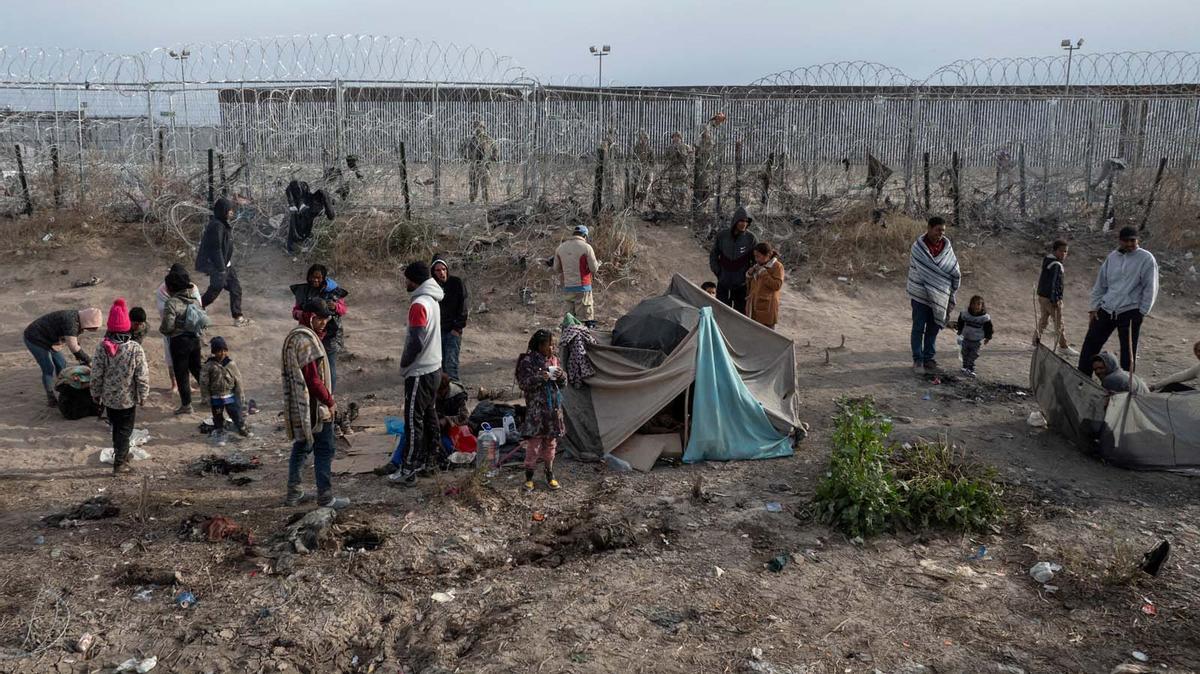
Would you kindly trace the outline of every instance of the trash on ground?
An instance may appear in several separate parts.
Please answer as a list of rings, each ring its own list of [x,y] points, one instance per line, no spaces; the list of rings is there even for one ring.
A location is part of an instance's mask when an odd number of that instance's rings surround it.
[[[71,287],[74,289],[90,287],[98,285],[102,282],[101,278],[93,275],[88,280],[76,280],[72,282]]]
[[[145,674],[155,668],[158,662],[156,655],[152,657],[140,660],[136,658],[130,658],[119,665],[115,671],[118,673],[133,672],[137,674]]]
[[[1140,662],[1149,662],[1149,656],[1143,652],[1135,650],[1130,653],[1132,657]]]
[[[1030,413],[1027,419],[1027,425],[1036,428],[1045,428],[1048,424],[1043,414],[1039,411],[1035,411]]]
[[[541,522],[546,519],[544,514],[540,512],[534,512],[532,515],[532,520],[535,522]]]
[[[204,456],[191,463],[188,470],[194,474],[199,475],[240,473],[248,470],[260,468],[261,462],[257,456],[247,456],[240,452],[232,452],[226,456],[214,454]]]
[[[431,595],[432,600],[438,603],[447,603],[453,601],[455,598],[455,590],[451,590],[446,592],[436,592]]]
[[[136,461],[148,460],[151,456],[148,452],[140,447],[132,446],[129,452],[129,459]],[[99,461],[104,464],[112,464],[114,460],[115,450],[110,447],[100,449]]]
[[[230,483],[236,486],[245,486],[262,480],[261,476],[243,473],[241,474],[230,475],[228,479]]]
[[[1147,602],[1142,605],[1141,610],[1145,615],[1153,616],[1157,615],[1157,608],[1153,603]]]
[[[720,578],[725,572],[725,570],[718,566],[714,566],[714,574],[716,578]]]
[[[181,522],[179,532],[182,537],[195,541],[219,542],[227,539],[254,546],[253,532],[244,528],[232,519],[222,515],[207,515],[196,513]]]
[[[1143,571],[1152,576],[1157,576],[1162,566],[1169,559],[1171,546],[1168,540],[1163,540],[1159,544],[1149,551],[1144,554],[1140,566]]]
[[[46,516],[42,521],[48,526],[68,527],[77,526],[78,521],[103,519],[114,517],[120,513],[120,508],[112,504],[109,495],[100,495],[88,499],[70,510]]]
[[[41,535],[38,535],[34,540],[34,544],[37,545],[41,545],[45,544],[45,537]]]
[[[1054,578],[1054,573],[1062,569],[1061,565],[1043,561],[1040,561],[1030,568],[1029,574],[1037,583],[1047,583]]]
[[[967,560],[974,561],[980,561],[988,559],[987,554],[987,549],[985,545],[980,545],[976,551]]]
[[[768,569],[773,572],[781,572],[787,564],[790,556],[786,553],[780,553],[771,559],[767,564]]]
[[[153,592],[153,588],[146,588],[135,593],[132,598],[136,601],[143,602],[149,602],[152,600]]]
[[[765,504],[765,508],[767,512],[776,513],[782,512],[783,508],[782,504],[778,502],[769,502]]]
[[[75,645],[75,649],[78,653],[85,654],[89,651],[94,644],[96,638],[91,633],[86,632],[80,636]]]
[[[175,604],[182,609],[188,609],[196,603],[196,599],[193,593],[186,591],[184,591],[175,596]]]

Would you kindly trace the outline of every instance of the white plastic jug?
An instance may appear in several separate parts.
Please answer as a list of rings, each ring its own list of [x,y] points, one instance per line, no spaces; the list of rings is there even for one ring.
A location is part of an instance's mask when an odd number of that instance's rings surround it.
[[[499,445],[498,439],[489,423],[483,423],[480,432],[477,437],[476,461],[478,465],[494,466],[497,460],[497,449]],[[486,461],[486,465],[480,463]]]

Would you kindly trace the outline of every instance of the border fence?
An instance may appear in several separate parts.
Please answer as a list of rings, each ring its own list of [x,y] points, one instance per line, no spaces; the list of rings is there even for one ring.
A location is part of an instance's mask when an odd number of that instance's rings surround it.
[[[482,177],[489,202],[523,199],[561,201],[592,210],[634,208],[676,212],[685,201],[691,217],[719,215],[739,202],[799,222],[816,219],[851,198],[914,212],[946,211],[960,224],[1082,220],[1099,227],[1119,219],[1148,224],[1156,201],[1193,202],[1200,186],[1191,164],[1200,154],[1200,53],[1127,53],[956,61],[919,80],[888,66],[863,62],[826,64],[775,73],[739,87],[641,87],[543,83],[510,59],[486,50],[375,36],[310,36],[242,41],[120,54],[63,49],[0,48],[0,211],[13,213],[72,206],[106,207],[133,220],[164,219],[181,199],[202,205],[218,192],[237,196],[269,216],[285,212],[284,187],[293,178],[336,192],[343,206],[461,215],[485,199],[471,194]],[[477,128],[489,143],[481,155]]]

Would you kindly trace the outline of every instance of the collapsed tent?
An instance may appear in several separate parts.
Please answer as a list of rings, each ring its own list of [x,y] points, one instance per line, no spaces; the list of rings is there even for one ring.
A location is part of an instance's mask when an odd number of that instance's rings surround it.
[[[596,460],[622,445],[645,424],[682,394],[687,400],[686,447],[683,461],[755,459],[791,455],[790,435],[798,425],[795,408],[795,360],[793,341],[731,309],[679,275],[674,276],[665,295],[648,299],[628,314],[638,320],[618,322],[626,336],[633,335],[638,343],[656,348],[619,346],[597,333],[598,343],[587,346],[587,360],[595,371],[581,386],[571,385],[564,389],[568,444],[576,459]],[[651,308],[671,309],[656,315]],[[564,363],[569,356],[564,347]]]
[[[1085,451],[1097,453],[1103,460],[1128,468],[1154,469],[1200,467],[1200,391],[1177,393],[1108,393],[1091,378],[1041,344],[1035,347],[1030,371],[1031,387],[1050,428],[1059,432]]]

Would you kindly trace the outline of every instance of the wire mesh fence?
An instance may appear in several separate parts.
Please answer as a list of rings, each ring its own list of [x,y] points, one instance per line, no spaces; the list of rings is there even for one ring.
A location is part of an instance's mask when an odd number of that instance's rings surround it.
[[[1163,52],[956,61],[919,80],[880,63],[839,63],[782,71],[739,87],[633,87],[543,83],[511,60],[488,50],[371,36],[308,36],[198,45],[126,55],[83,51],[0,48],[0,211],[15,213],[63,207],[93,207],[152,227],[147,239],[191,238],[180,223],[200,220],[214,195],[235,196],[266,238],[280,238],[286,228],[286,185],[300,179],[335,196],[341,210],[377,209],[451,220],[487,220],[499,202],[557,204],[586,215],[626,210],[711,223],[739,203],[800,224],[820,221],[833,211],[866,200],[879,209],[948,213],[958,224],[995,226],[1015,222],[1149,225],[1171,204],[1195,203],[1198,186],[1191,166],[1200,144],[1200,54]]]

